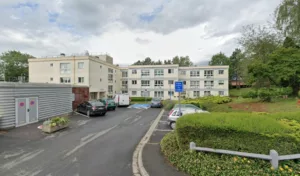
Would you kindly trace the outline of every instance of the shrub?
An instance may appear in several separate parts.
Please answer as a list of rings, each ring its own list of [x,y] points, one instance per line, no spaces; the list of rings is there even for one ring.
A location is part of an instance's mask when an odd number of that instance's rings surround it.
[[[273,89],[262,88],[258,90],[258,97],[259,97],[261,101],[266,102],[271,102],[272,97],[276,96],[276,91],[272,90]]]
[[[49,125],[53,127],[55,126],[66,125],[68,122],[69,124],[69,119],[65,117],[55,117],[51,119],[44,122],[43,125]]]
[[[298,98],[300,98],[300,89],[298,92]]]
[[[150,101],[153,99],[150,97],[130,97],[131,101]]]
[[[243,93],[242,96],[244,98],[257,98],[258,94],[256,90],[250,90],[250,91]]]
[[[212,113],[210,114],[190,114],[183,117],[177,121],[176,131],[179,146],[184,149],[188,147],[190,142],[195,142],[198,146],[205,147],[247,152],[254,153],[268,154],[271,149],[275,149],[281,154],[292,154],[300,152],[299,139],[294,130],[277,119],[284,119],[283,117],[277,114],[277,118],[266,114],[244,113]]]
[[[176,101],[172,100],[164,100],[163,102],[163,106],[165,110],[171,110],[174,106],[176,103]]]
[[[202,104],[207,103],[223,104],[231,102],[233,100],[229,97],[213,96],[208,96],[206,97],[202,97],[195,99],[186,99],[182,101],[182,104],[191,104],[195,105],[199,107],[201,107]]]
[[[237,157],[229,155],[222,155],[210,153],[196,152],[192,152],[188,150],[184,150],[179,148],[176,135],[173,131],[164,136],[160,143],[162,152],[170,162],[173,165],[179,169],[177,170],[183,171],[187,173],[192,176],[198,176],[203,175],[207,176],[214,175],[224,175],[228,176],[243,175],[256,175],[260,176],[271,175],[279,175],[286,176],[295,175],[300,172],[300,164],[292,161],[280,162],[280,169],[276,170],[272,169],[269,161],[267,161],[256,159],[252,159]]]

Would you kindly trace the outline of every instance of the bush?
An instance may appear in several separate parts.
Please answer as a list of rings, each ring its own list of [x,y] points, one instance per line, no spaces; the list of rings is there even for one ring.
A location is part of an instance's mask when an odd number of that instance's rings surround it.
[[[250,90],[250,91],[243,93],[242,96],[244,98],[257,98],[258,96],[258,94],[256,90]]]
[[[277,92],[271,89],[263,88],[262,88],[258,90],[258,97],[259,97],[261,101],[266,102],[271,102],[272,97],[276,96],[277,94]]]
[[[153,99],[150,97],[130,97],[131,101],[150,101]]]
[[[174,106],[176,103],[176,101],[174,100],[164,100],[163,102],[163,106],[165,110],[171,110]]]
[[[281,154],[294,154],[300,152],[299,139],[299,135],[296,135],[296,131],[300,129],[296,127],[296,129],[290,128],[290,124],[285,122],[283,116],[277,114],[271,115],[266,114],[244,113],[212,113],[210,114],[188,114],[181,118],[177,122],[176,131],[179,146],[184,149],[188,148],[190,142],[195,142],[198,146],[205,147],[238,151],[265,154],[269,154],[270,149],[275,149]]]
[[[200,107],[204,104],[206,103],[223,104],[231,102],[233,100],[229,97],[213,96],[206,96],[208,97],[203,97],[195,99],[186,99],[182,101],[182,104],[192,104],[196,106]]]
[[[300,89],[298,92],[298,98],[300,98]]]
[[[202,175],[206,176],[215,175],[224,175],[228,176],[243,175],[281,175],[286,176],[295,175],[300,172],[300,164],[292,161],[280,162],[281,165],[279,170],[274,170],[272,169],[269,161],[267,161],[256,159],[252,159],[237,157],[229,155],[222,155],[210,153],[196,152],[192,152],[188,150],[184,150],[179,148],[177,139],[176,134],[173,132],[165,135],[160,144],[162,152],[170,162],[172,164],[180,170],[185,172],[192,176],[198,176]]]
[[[48,125],[53,126],[51,127],[65,125],[69,123],[69,119],[65,117],[55,117],[51,119],[43,122],[43,125]]]

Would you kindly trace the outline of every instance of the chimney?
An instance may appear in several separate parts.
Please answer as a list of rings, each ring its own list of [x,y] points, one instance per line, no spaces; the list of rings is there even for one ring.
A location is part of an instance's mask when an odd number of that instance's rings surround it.
[[[65,53],[60,53],[60,56],[65,57]]]

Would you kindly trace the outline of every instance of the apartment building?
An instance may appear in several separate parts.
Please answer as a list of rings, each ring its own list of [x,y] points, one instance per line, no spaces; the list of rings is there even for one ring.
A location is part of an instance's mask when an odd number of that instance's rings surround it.
[[[120,80],[121,74],[119,67],[113,64],[113,58],[107,55],[98,55],[94,56],[88,55],[80,55],[66,56],[62,54],[56,57],[34,58],[28,60],[29,64],[29,82],[36,83],[56,83],[76,85],[80,85],[89,87],[90,99],[98,99],[102,97],[113,97],[115,93],[119,93],[121,86]]]
[[[219,66],[185,67],[180,67],[177,65],[146,65],[144,66],[138,65],[136,66],[130,66],[126,68],[121,68],[121,82],[122,86],[121,89],[123,93],[129,93],[130,96],[135,97],[159,97],[165,99],[171,98],[175,98],[179,96],[179,94],[174,92],[175,87],[175,81],[183,81],[184,85],[184,92],[180,94],[182,97],[191,98],[196,98],[196,97],[213,95],[228,96],[228,66]]]

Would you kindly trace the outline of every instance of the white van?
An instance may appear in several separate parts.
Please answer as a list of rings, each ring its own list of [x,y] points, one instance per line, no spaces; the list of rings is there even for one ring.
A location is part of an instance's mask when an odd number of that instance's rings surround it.
[[[117,106],[129,106],[130,104],[130,99],[129,94],[116,94],[114,98],[114,100]]]

